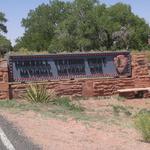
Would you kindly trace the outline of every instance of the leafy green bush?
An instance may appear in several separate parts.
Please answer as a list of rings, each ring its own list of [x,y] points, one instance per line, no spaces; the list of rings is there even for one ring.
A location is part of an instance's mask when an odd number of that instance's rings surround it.
[[[140,114],[136,116],[135,123],[136,128],[142,133],[143,138],[145,142],[150,142],[150,113],[146,112],[148,113],[145,112],[144,113],[140,113]]]
[[[56,99],[53,101],[53,104],[60,106],[62,106],[72,111],[79,111],[77,112],[81,111],[80,112],[84,110],[83,107],[79,106],[80,105],[76,105],[70,102],[72,101],[67,97],[60,97]]]
[[[53,90],[49,90],[49,93],[47,90],[45,86],[43,85],[39,85],[37,84],[33,85],[31,84],[27,90],[27,93],[25,97],[27,100],[33,103],[46,103],[51,102],[49,101],[55,98],[55,96],[56,96],[54,91]]]

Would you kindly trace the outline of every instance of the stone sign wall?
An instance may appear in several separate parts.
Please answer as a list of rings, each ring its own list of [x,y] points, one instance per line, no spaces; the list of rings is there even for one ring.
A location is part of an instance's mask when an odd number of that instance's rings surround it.
[[[134,53],[136,54],[132,54],[131,60],[132,70],[132,76],[127,78],[128,77],[112,78],[109,77],[105,78],[76,78],[72,80],[70,79],[66,79],[52,80],[40,82],[32,82],[32,84],[44,84],[47,88],[47,90],[54,89],[58,95],[64,95],[85,96],[110,96],[116,94],[118,89],[136,88],[136,87],[140,88],[141,87],[150,87],[150,77],[148,71],[148,67],[146,57],[147,56],[143,53]],[[0,61],[0,99],[15,98],[20,98],[26,91],[27,86],[28,88],[29,83],[13,82],[8,82],[8,71],[6,63],[6,61]],[[4,64],[5,62],[5,65],[1,65]]]
[[[40,55],[24,55],[10,56],[9,59],[10,78],[10,82],[20,82],[37,81],[65,79],[83,78],[102,77],[108,77],[127,76],[125,77],[131,76],[131,67],[130,52],[126,51],[122,51],[118,52],[98,52],[76,53],[62,54]]]

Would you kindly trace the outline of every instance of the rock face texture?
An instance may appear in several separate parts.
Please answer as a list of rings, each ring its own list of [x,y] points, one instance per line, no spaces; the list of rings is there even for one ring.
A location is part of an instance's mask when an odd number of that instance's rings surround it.
[[[128,78],[127,77],[113,78],[92,78],[80,79],[68,80],[70,79],[63,80],[59,80],[45,81],[36,83],[37,84],[44,84],[47,88],[48,90],[53,89],[55,90],[58,95],[62,95],[81,96],[109,96],[117,94],[117,90],[121,89],[136,88],[150,87],[150,77],[148,69],[148,65],[146,57],[146,54],[142,53],[134,53],[136,54],[131,54],[132,76]],[[0,64],[0,99],[15,98],[20,98],[26,91],[27,86],[28,88],[29,83],[13,83],[9,83],[9,75],[6,61],[1,59]],[[126,97],[127,96],[131,98],[133,97],[133,92],[128,92],[130,93],[126,93]],[[145,96],[150,96],[150,94],[146,92]]]
[[[8,99],[9,97],[9,89],[8,76],[8,72],[7,61],[6,60],[2,60],[1,58],[0,63],[0,99]]]

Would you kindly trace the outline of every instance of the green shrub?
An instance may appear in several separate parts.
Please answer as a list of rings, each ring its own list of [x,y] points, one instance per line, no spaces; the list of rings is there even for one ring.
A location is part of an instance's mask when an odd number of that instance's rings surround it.
[[[140,113],[140,114],[136,116],[135,122],[135,126],[142,134],[143,138],[145,142],[150,142],[150,113],[149,113],[143,112],[145,113]]]
[[[55,92],[53,90],[49,90],[49,93],[47,90],[45,86],[44,85],[40,85],[36,84],[34,85],[30,85],[28,89],[27,87],[27,93],[25,97],[29,102],[36,103],[47,103],[51,100],[55,98]]]
[[[53,104],[60,106],[62,106],[72,111],[79,111],[77,112],[81,111],[80,112],[84,110],[83,107],[79,106],[80,105],[76,105],[70,102],[72,101],[67,97],[60,97],[56,99],[53,101]]]

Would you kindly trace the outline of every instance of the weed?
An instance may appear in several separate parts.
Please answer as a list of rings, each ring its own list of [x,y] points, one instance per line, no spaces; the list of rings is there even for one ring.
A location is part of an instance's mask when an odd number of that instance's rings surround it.
[[[112,105],[114,114],[119,116],[120,113],[123,113],[127,116],[133,115],[132,114],[126,107],[118,105]]]
[[[78,105],[72,104],[70,99],[67,97],[62,97],[55,99],[53,102],[53,104],[60,106],[62,106],[68,109],[68,110],[75,111],[79,112],[84,111],[84,108]]]
[[[14,100],[1,100],[0,103],[0,107],[3,108],[3,107],[6,108],[12,108],[17,106],[17,102]]]
[[[150,110],[148,110],[145,108],[143,109],[141,109],[138,113],[138,115],[145,113],[146,113],[150,114]]]
[[[144,113],[140,113],[140,114],[136,116],[135,122],[135,126],[142,134],[143,138],[145,142],[150,142],[150,113],[142,112]]]
[[[122,102],[126,100],[125,97],[119,96],[117,96],[117,100],[119,101],[123,101]]]

